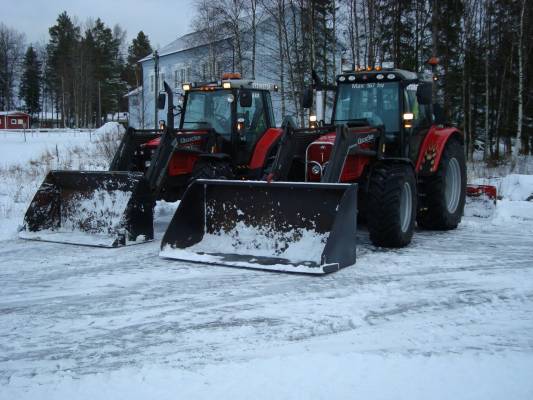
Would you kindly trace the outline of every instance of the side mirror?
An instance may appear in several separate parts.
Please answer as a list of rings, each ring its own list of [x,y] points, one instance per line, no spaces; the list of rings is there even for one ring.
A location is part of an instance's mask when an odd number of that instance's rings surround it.
[[[163,110],[165,108],[166,100],[166,94],[164,93],[159,93],[157,101],[157,105],[159,110]]]
[[[240,107],[244,108],[248,108],[252,106],[252,93],[250,90],[244,89],[240,91],[239,100]]]
[[[313,91],[312,87],[306,87],[303,92],[302,99],[302,107],[305,109],[310,109],[313,105]]]
[[[418,103],[421,105],[430,105],[432,102],[432,84],[430,83],[422,83],[418,85],[416,94]]]
[[[437,103],[436,102],[433,106],[434,121],[436,125],[445,125],[446,122],[445,119],[444,111],[441,105]]]

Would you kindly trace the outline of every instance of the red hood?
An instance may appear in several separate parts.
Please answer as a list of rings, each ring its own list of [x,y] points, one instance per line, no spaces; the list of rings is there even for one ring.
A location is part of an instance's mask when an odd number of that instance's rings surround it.
[[[324,142],[334,144],[336,135],[335,131],[321,136],[315,141],[312,143],[319,142]]]
[[[158,137],[153,139],[141,145],[142,147],[147,148],[156,148],[159,146],[161,137],[160,136]],[[187,135],[194,134],[194,135],[207,133],[207,131],[203,130],[199,130],[201,131],[194,131],[178,132],[178,136],[180,134]]]
[[[159,146],[160,142],[160,137],[157,137],[143,144],[142,143],[142,147],[149,148],[156,148]]]

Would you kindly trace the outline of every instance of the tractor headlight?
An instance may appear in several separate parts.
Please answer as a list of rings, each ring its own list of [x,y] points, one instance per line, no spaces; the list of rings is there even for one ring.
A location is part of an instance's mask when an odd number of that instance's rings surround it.
[[[183,91],[189,91],[191,89],[191,85],[189,84],[183,84],[182,87]]]
[[[229,82],[223,82],[222,86],[224,90],[225,89],[231,89],[231,83]]]
[[[152,161],[148,160],[146,161],[145,161],[144,165],[146,168],[150,167],[151,162]]]
[[[311,171],[313,175],[320,175],[321,171],[321,167],[320,166],[315,164],[315,165],[312,166]]]

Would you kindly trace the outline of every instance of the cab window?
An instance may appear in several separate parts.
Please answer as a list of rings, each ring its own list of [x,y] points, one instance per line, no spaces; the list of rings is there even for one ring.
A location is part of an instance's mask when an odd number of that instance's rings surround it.
[[[226,91],[218,90],[203,92],[197,91],[189,93],[183,121],[183,129],[213,129],[219,134],[228,138],[231,136],[231,102]]]
[[[252,103],[250,107],[241,107],[238,101],[237,104],[237,120],[238,128],[241,129],[240,136],[242,141],[244,141],[252,147],[255,143],[267,129],[268,125],[265,106],[262,94],[260,91],[252,91]]]

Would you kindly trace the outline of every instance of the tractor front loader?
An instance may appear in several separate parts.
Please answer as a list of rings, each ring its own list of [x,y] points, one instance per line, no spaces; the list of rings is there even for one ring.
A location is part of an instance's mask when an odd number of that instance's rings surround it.
[[[229,74],[214,82],[187,83],[183,85],[184,97],[181,106],[174,107],[173,92],[165,82],[165,92],[158,97],[158,107],[163,110],[167,104],[167,123],[164,130],[149,131],[128,129],[107,172],[63,171],[50,171],[35,195],[25,215],[23,227],[19,234],[20,238],[57,242],[112,247],[144,242],[153,239],[153,209],[156,200],[176,201],[181,198],[187,187],[197,179],[260,179],[271,166],[282,131],[275,124],[269,91],[276,89],[274,85],[243,79],[237,74]],[[181,119],[178,128],[174,129],[174,112],[177,107]]]
[[[355,263],[357,215],[366,222],[372,243],[381,247],[402,247],[410,244],[416,224],[422,229],[447,230],[456,228],[461,219],[465,202],[466,174],[462,134],[455,128],[446,126],[433,104],[431,77],[397,69],[372,68],[341,73],[337,78],[331,124],[305,129],[286,126],[280,140],[277,155],[264,182],[246,182],[198,181],[189,187],[163,239],[161,255],[182,260],[209,262],[231,266],[320,274],[331,272]],[[314,243],[295,249],[293,243]],[[312,105],[312,96],[307,96],[305,107]]]
[[[70,171],[54,170],[49,172],[32,200],[24,218],[24,224],[18,236],[24,239],[36,240],[104,247],[114,247],[145,242],[153,239],[153,207],[163,185],[168,164],[177,146],[176,133],[173,128],[172,92],[169,87],[165,84],[169,102],[170,125],[163,131],[136,130],[131,128],[127,130],[111,163],[109,171]],[[139,165],[138,154],[143,144],[160,137],[160,144],[153,155],[150,166]]]

